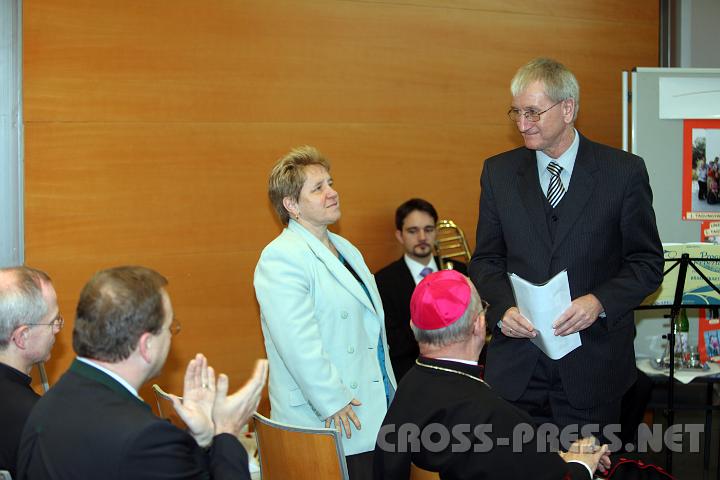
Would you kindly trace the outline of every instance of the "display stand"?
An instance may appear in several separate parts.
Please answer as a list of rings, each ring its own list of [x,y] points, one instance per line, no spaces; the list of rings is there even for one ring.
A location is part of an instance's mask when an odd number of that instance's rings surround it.
[[[669,349],[669,371],[667,412],[668,426],[674,425],[674,383],[675,361],[675,323],[681,308],[707,308],[714,305],[702,304],[683,304],[684,291],[688,268],[691,267],[707,285],[720,295],[720,291],[693,262],[698,261],[713,263],[720,262],[720,259],[712,258],[691,258],[688,253],[683,253],[679,259],[665,259],[666,263],[673,263],[670,267],[662,273],[665,278],[674,268],[679,268],[673,301],[671,305],[655,305],[639,306],[635,310],[661,309],[670,308],[670,327],[667,336]],[[666,470],[672,474],[672,450],[666,447]],[[718,467],[720,475],[720,464]],[[711,431],[705,434],[710,435]]]

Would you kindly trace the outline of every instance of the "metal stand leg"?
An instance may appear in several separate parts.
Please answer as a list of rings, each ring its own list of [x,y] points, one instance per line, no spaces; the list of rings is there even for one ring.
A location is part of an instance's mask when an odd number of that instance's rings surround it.
[[[704,429],[705,429],[703,454],[704,466],[704,477],[709,474],[710,464],[710,453],[712,434],[712,414],[713,416],[712,404],[713,384],[708,381],[706,388],[706,395],[705,424]]]

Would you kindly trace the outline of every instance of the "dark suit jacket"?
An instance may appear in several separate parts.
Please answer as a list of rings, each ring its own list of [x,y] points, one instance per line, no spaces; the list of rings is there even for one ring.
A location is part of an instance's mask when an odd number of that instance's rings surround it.
[[[37,480],[126,479],[249,479],[247,455],[236,437],[222,433],[214,438],[212,447],[208,453],[199,447],[192,436],[153,414],[148,405],[142,402],[116,381],[96,368],[75,360],[71,367],[37,404],[26,424],[19,449],[18,464],[19,479]]]
[[[566,463],[557,453],[551,452],[533,436],[532,441],[520,442],[521,435],[513,434],[515,427],[521,424],[527,433],[532,431],[530,418],[525,413],[503,400],[485,384],[478,380],[478,367],[456,362],[421,358],[421,363],[462,372],[468,376],[415,365],[402,380],[380,430],[374,456],[374,480],[400,480],[408,478],[411,462],[423,469],[438,472],[443,480],[484,479],[515,479],[531,478],[539,480],[590,479],[589,471],[580,463]],[[432,424],[431,428],[437,430],[438,424],[446,427],[448,444],[440,449],[441,434],[426,435],[431,431],[420,431]],[[413,440],[425,437],[436,443],[431,450],[422,441],[413,446]],[[485,426],[484,434],[473,434],[478,426]],[[506,443],[497,439],[507,439]]]
[[[31,388],[31,377],[7,365],[0,363],[0,470],[8,470],[14,479],[16,475],[16,460],[18,448],[23,427],[34,405],[40,397]]]
[[[410,318],[410,300],[416,285],[408,268],[403,256],[381,269],[374,275],[382,301],[385,315],[385,321],[390,357],[396,378],[398,382],[413,365],[419,354],[418,345],[409,324]],[[465,275],[467,274],[465,263],[453,261],[454,269]],[[436,265],[440,266],[439,259],[435,257]]]
[[[491,306],[487,316],[489,325],[494,326],[508,308],[515,305],[507,273],[512,272],[534,283],[543,283],[567,268],[572,299],[591,293],[599,299],[606,314],[580,333],[583,345],[558,361],[559,373],[570,403],[576,408],[587,408],[621,396],[635,380],[633,308],[660,285],[662,279],[663,255],[656,225],[648,176],[643,160],[637,156],[593,142],[580,135],[580,143],[569,187],[561,202],[563,214],[557,221],[555,239],[551,241],[544,205],[547,201],[540,187],[535,152],[522,147],[486,160],[481,178],[481,195],[476,247],[470,266],[471,277],[481,296],[489,301]],[[505,337],[496,327],[487,354],[486,380],[506,399],[516,400],[525,390],[541,351],[528,340]]]

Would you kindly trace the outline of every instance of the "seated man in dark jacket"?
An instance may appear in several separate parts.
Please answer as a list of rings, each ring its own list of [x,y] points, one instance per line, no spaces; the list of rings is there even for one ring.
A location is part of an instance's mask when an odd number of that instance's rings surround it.
[[[412,328],[420,346],[420,355],[415,365],[401,381],[379,433],[374,457],[375,479],[408,479],[411,462],[426,470],[439,472],[442,479],[455,480],[486,478],[499,479],[533,478],[547,480],[590,479],[598,467],[603,471],[610,466],[607,445],[596,446],[592,438],[575,441],[565,453],[552,452],[546,436],[537,436],[529,416],[499,397],[479,376],[477,359],[485,340],[484,305],[467,277],[455,271],[441,271],[427,276],[416,288],[411,301]]]
[[[442,266],[439,257],[432,256],[436,240],[436,225],[438,221],[438,215],[433,205],[424,199],[412,198],[399,206],[395,211],[396,239],[403,246],[404,255],[378,271],[375,278],[382,299],[390,358],[395,376],[398,382],[413,365],[419,353],[418,346],[410,327],[410,299],[415,286],[427,275],[441,269],[454,269],[466,275],[466,264],[452,260]]]
[[[30,373],[33,366],[48,360],[57,334],[63,326],[63,319],[59,312],[56,294],[49,276],[44,272],[28,267],[0,268],[0,470],[7,470],[14,477],[16,473],[16,457],[23,427],[34,405],[40,397],[32,388]]]
[[[66,373],[35,406],[25,426],[19,448],[18,465],[19,479],[74,479],[249,479],[247,454],[236,437],[257,406],[267,373],[267,361],[259,361],[252,377],[243,388],[228,396],[228,377],[221,374],[217,380],[205,357],[199,354],[189,363],[185,377],[183,399],[174,398],[174,409],[188,426],[187,433],[155,415],[136,393],[141,386],[160,372],[167,358],[173,333],[178,331],[164,277],[152,270],[142,267],[118,267],[97,273],[82,290],[73,331],[73,347],[78,356]]]

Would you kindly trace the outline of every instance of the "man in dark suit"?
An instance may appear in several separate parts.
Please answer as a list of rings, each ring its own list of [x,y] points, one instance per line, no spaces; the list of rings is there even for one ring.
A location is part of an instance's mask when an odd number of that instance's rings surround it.
[[[174,408],[189,428],[186,432],[155,416],[137,393],[138,389],[162,370],[170,348],[172,335],[180,330],[174,319],[172,306],[165,288],[167,280],[155,271],[142,267],[119,267],[98,272],[82,290],[73,331],[73,346],[78,356],[69,369],[44,397],[38,401],[26,424],[19,449],[18,464],[19,479],[197,479],[249,479],[247,455],[237,438],[239,432],[257,406],[267,373],[267,361],[259,360],[252,377],[242,389],[228,397],[228,378],[221,374],[217,380],[205,357],[199,354],[189,363],[185,376],[183,399],[173,398]]]
[[[410,298],[417,283],[425,276],[441,268],[438,258],[433,256],[433,248],[435,243],[438,215],[433,205],[423,199],[413,198],[400,205],[395,211],[396,239],[403,246],[404,254],[401,258],[384,267],[376,273],[375,279],[382,299],[390,357],[396,378],[398,382],[412,366],[419,353],[418,346],[410,328]],[[452,267],[464,274],[467,274],[464,263],[452,261]]]
[[[63,326],[63,320],[59,312],[56,294],[48,274],[25,266],[0,269],[0,470],[8,470],[13,477],[16,475],[16,458],[22,430],[32,408],[40,397],[31,387],[30,373],[33,366],[48,360],[55,341],[55,336]]]
[[[562,479],[590,479],[600,463],[600,470],[604,471],[610,464],[606,446],[596,447],[592,438],[584,439],[569,446],[570,452],[557,453],[550,450],[550,444],[532,428],[527,414],[502,399],[480,378],[477,359],[485,340],[485,307],[468,278],[455,271],[442,271],[428,275],[417,287],[411,299],[412,327],[420,346],[421,356],[400,384],[379,433],[374,457],[375,479],[407,479],[411,463],[429,471],[440,472],[442,478],[457,480],[486,478],[499,479],[529,478],[553,480]]]
[[[491,303],[488,318],[494,334],[487,353],[486,379],[501,396],[529,412],[538,423],[551,422],[559,426],[618,424],[622,396],[635,380],[636,372],[633,344],[634,326],[633,308],[661,284],[663,259],[652,203],[652,194],[644,161],[635,155],[593,142],[578,133],[574,125],[579,106],[579,88],[574,75],[556,60],[535,59],[519,69],[511,83],[512,105],[508,114],[523,137],[526,146],[486,159],[481,178],[481,195],[476,247],[470,266],[470,274],[481,295]],[[510,271],[533,283],[542,283],[567,269],[572,304],[553,322],[555,336],[580,332],[581,346],[554,362],[528,340],[537,334],[530,318],[523,317],[517,309],[508,278]]]

